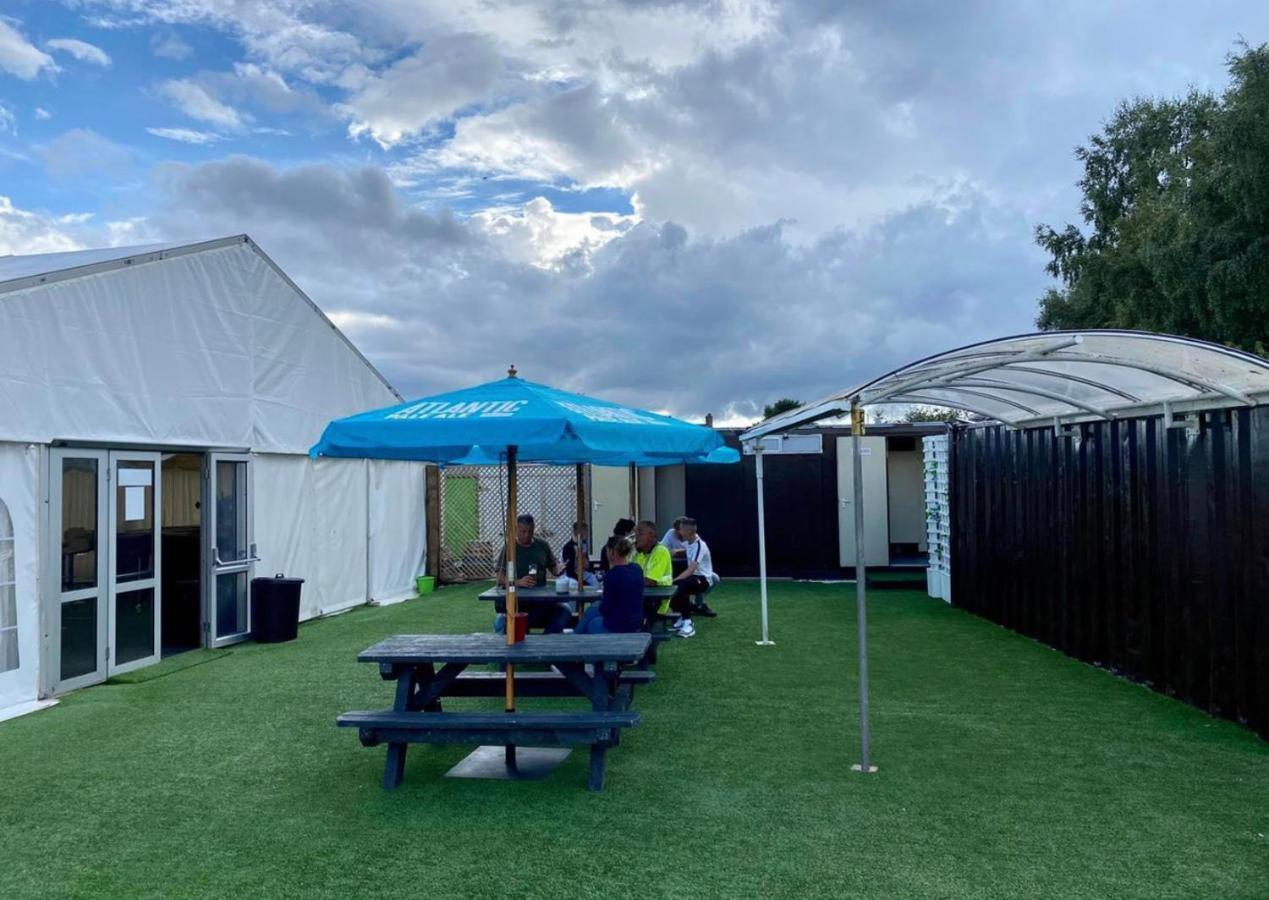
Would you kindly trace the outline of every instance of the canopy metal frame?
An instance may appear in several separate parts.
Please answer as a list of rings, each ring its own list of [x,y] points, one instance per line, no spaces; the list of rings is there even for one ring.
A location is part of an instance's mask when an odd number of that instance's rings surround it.
[[[761,438],[849,412],[853,438],[851,444],[855,524],[860,733],[860,762],[852,767],[858,772],[876,772],[870,758],[871,738],[868,715],[867,600],[862,468],[859,437],[864,434],[864,407],[886,404],[929,404],[961,410],[1016,429],[1051,425],[1060,433],[1064,425],[1162,413],[1170,425],[1174,414],[1269,402],[1269,360],[1238,350],[1190,338],[1137,331],[1099,329],[1076,332],[1051,332],[1017,335],[973,344],[916,361],[851,388],[764,421],[740,435],[755,454],[757,492],[762,646],[773,645],[769,635]]]

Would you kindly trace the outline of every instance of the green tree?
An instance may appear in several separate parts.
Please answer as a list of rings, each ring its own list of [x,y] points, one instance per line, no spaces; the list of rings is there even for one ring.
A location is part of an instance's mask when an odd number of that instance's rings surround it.
[[[1269,341],[1269,44],[1254,48],[1243,45],[1227,60],[1232,83],[1221,97],[1195,91],[1180,99],[1139,99],[1121,104],[1103,130],[1075,152],[1084,167],[1080,212],[1086,228],[1038,226],[1035,238],[1051,257],[1045,269],[1060,283],[1041,298],[1037,324],[1043,329],[1132,328],[1191,335],[1264,354]]]
[[[942,422],[953,423],[967,420],[966,416],[957,410],[949,408],[919,405],[908,408],[902,420],[907,423]]]
[[[803,405],[802,402],[791,398],[782,398],[772,403],[764,406],[763,415],[764,420],[784,412],[790,411],[799,408]]]

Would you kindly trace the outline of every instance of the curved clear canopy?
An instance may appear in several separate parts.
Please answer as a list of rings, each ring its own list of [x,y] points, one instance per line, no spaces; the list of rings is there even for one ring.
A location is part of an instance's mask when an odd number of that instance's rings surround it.
[[[1045,332],[1003,338],[967,346],[923,359],[826,398],[765,421],[742,435],[744,441],[844,412],[853,405],[920,404],[956,408],[1016,427],[1198,409],[1269,402],[1269,359],[1196,339],[1125,330],[1091,330],[1076,332]]]

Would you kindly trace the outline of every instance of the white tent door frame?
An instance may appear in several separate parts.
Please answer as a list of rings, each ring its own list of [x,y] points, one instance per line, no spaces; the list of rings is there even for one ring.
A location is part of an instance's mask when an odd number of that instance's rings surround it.
[[[254,475],[251,457],[247,454],[213,452],[206,455],[204,508],[209,512],[204,520],[205,564],[203,581],[205,602],[204,627],[208,646],[219,647],[248,639],[251,630],[250,589],[255,563],[259,560],[254,533]]]
[[[51,451],[48,577],[52,599],[50,660],[55,693],[61,693],[159,661],[161,649],[161,454],[156,452],[58,448]]]
[[[889,551],[889,524],[887,470],[887,444],[885,436],[865,436],[860,438],[840,437],[836,439],[839,531],[839,564],[847,568],[855,566],[856,553],[852,459],[855,439],[861,441],[861,465],[863,477],[865,536],[865,566],[888,566],[890,562]]]

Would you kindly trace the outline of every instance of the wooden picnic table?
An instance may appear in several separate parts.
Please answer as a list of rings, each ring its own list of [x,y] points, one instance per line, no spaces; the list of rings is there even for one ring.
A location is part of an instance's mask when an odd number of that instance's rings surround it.
[[[518,744],[591,744],[589,787],[597,791],[604,785],[604,750],[618,743],[621,728],[636,726],[640,716],[628,710],[628,690],[622,691],[622,668],[641,661],[652,639],[645,633],[589,635],[530,635],[517,644],[507,645],[503,636],[492,634],[448,635],[394,635],[359,653],[358,660],[377,664],[382,678],[397,682],[392,710],[349,712],[339,717],[338,725],[359,728],[363,745],[388,744],[383,787],[396,788],[402,780],[408,743],[490,743],[512,747]],[[443,696],[475,696],[463,676],[465,668],[474,664],[508,665],[550,664],[574,694],[590,699],[590,712],[555,711],[539,713],[446,713],[440,707]],[[473,673],[484,677],[472,681],[487,682],[489,673]]]

